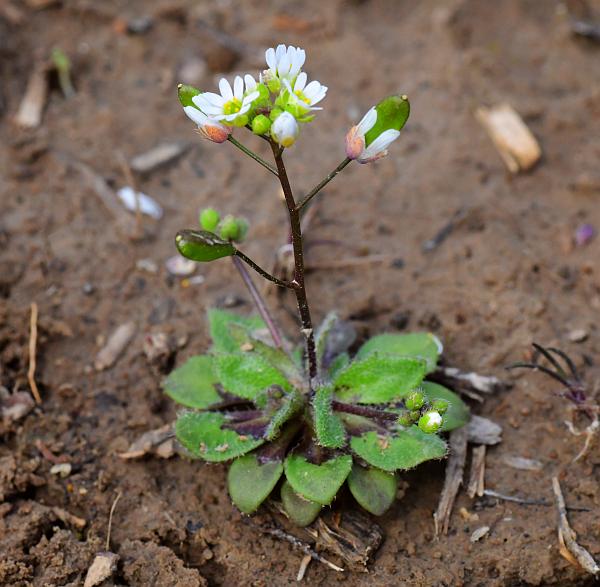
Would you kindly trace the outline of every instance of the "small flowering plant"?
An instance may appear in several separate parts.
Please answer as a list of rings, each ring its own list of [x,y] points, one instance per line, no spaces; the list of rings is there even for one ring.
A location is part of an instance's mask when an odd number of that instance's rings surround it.
[[[179,98],[188,117],[196,124],[201,135],[216,143],[230,142],[278,178],[286,200],[294,259],[293,277],[287,281],[267,272],[239,249],[249,229],[246,220],[230,215],[222,216],[211,207],[200,212],[200,228],[181,230],[174,240],[182,256],[202,263],[229,257],[239,272],[258,309],[258,316],[244,317],[217,309],[209,309],[208,316],[212,345],[207,354],[193,357],[170,374],[164,385],[167,394],[186,409],[179,414],[175,427],[176,435],[191,457],[211,462],[231,461],[228,476],[229,492],[236,506],[244,513],[254,513],[271,494],[278,494],[288,517],[301,526],[312,522],[324,506],[330,505],[345,483],[360,506],[377,516],[383,514],[395,500],[398,472],[446,455],[447,447],[440,434],[465,424],[469,417],[468,409],[455,393],[426,378],[434,371],[443,345],[431,333],[381,334],[370,339],[356,349],[354,329],[331,312],[319,327],[314,329],[306,292],[301,224],[302,212],[319,191],[353,160],[366,164],[386,156],[389,145],[398,138],[410,112],[406,96],[391,96],[379,102],[346,134],[346,158],[310,192],[297,201],[290,184],[283,159],[284,151],[296,142],[302,125],[312,122],[328,89],[304,73],[305,51],[281,45],[266,52],[267,67],[257,81],[250,75],[235,78],[233,86],[222,78],[218,94],[179,85]],[[247,266],[280,287],[291,290],[297,299],[302,345],[291,342],[281,332],[252,281]],[[275,167],[232,137],[235,129],[247,129],[268,143],[274,158]]]

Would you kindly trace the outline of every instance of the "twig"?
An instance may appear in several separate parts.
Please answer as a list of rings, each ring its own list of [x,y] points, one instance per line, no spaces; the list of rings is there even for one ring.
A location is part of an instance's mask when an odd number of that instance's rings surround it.
[[[519,505],[534,506],[539,506],[550,507],[552,503],[542,499],[524,498],[503,494],[486,488],[483,493],[484,496],[493,497],[501,500],[521,504]],[[567,510],[574,511],[579,511],[586,512],[590,511],[590,508],[574,506],[567,506]]]
[[[486,444],[473,447],[472,452],[472,458],[469,483],[468,484],[467,494],[472,499],[475,495],[484,496],[485,468]]]
[[[449,522],[454,502],[456,498],[459,488],[462,483],[466,458],[467,448],[467,432],[465,427],[455,430],[450,435],[450,456],[447,464],[444,485],[437,509],[434,515],[435,531],[436,537],[440,532],[447,534],[449,526]]]
[[[271,315],[267,307],[265,302],[260,294],[247,270],[239,258],[235,255],[230,258],[238,271],[251,296],[256,307],[261,317],[266,324],[276,347],[283,348],[283,340],[278,327],[275,321]]]
[[[316,195],[320,192],[322,188],[326,185],[333,179],[351,162],[352,159],[346,158],[316,186],[297,204],[296,209],[298,211],[302,210],[312,199]]]
[[[239,258],[263,277],[269,281],[281,287],[289,288],[290,289],[294,289],[294,285],[290,282],[281,280],[278,278],[270,274],[242,252],[236,249],[234,256]]]
[[[37,405],[40,405],[42,402],[38,387],[35,380],[36,358],[37,334],[37,328],[38,308],[37,303],[33,302],[31,304],[30,328],[29,349],[29,357],[28,380],[32,394]]]
[[[122,495],[122,491],[119,491],[116,496],[113,502],[110,510],[107,531],[107,535],[105,548],[106,552],[110,550],[110,540],[112,528],[112,522],[114,513],[116,506]]]
[[[253,159],[277,177],[279,177],[277,170],[271,165],[255,153],[246,147],[232,136],[230,135],[227,140],[247,155]]]
[[[460,222],[466,218],[467,214],[467,210],[463,208],[456,210],[450,219],[433,237],[422,244],[422,248],[423,252],[427,253],[432,251],[439,247],[454,230]]]
[[[303,579],[307,569],[312,559],[311,554],[307,554],[302,558],[301,563],[297,574],[296,581],[300,583]]]
[[[270,528],[258,525],[254,525],[263,533],[271,535],[281,540],[286,541],[296,548],[303,552],[312,559],[326,565],[331,569],[342,573],[345,570],[331,562],[320,555],[310,547],[310,545],[290,534],[278,528]]]
[[[564,498],[558,478],[555,475],[552,479],[552,486],[556,501],[558,513],[558,532],[559,548],[561,555],[573,564],[578,564],[585,570],[596,577],[600,572],[600,567],[588,551],[577,543],[576,538],[576,534],[569,524]]]

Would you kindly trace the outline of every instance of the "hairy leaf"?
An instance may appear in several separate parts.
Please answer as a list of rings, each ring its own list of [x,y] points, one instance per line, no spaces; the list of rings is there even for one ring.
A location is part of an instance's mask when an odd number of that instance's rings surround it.
[[[356,338],[356,332],[353,326],[348,322],[341,320],[335,312],[330,312],[325,318],[319,327],[315,335],[317,361],[320,372],[324,375],[328,372],[332,363],[341,353],[346,352]]]
[[[268,440],[272,440],[278,435],[281,428],[284,424],[300,412],[304,406],[304,401],[302,395],[294,389],[290,393],[286,393],[282,399],[276,411],[271,415],[269,425],[265,433],[265,438]]]
[[[348,477],[347,482],[350,490],[355,499],[364,509],[373,514],[379,516],[385,513],[393,503],[396,497],[397,485],[396,475],[373,467],[365,468],[355,463]]]
[[[318,516],[322,508],[321,504],[308,500],[296,493],[288,481],[286,479],[281,488],[281,498],[285,511],[293,522],[300,526],[306,526],[312,523]]]
[[[355,361],[337,375],[334,381],[336,395],[342,400],[363,403],[384,403],[399,399],[414,389],[421,383],[426,371],[426,364],[424,360],[386,355],[375,352],[370,354],[361,360]]]
[[[242,398],[255,399],[260,392],[274,385],[279,385],[285,390],[289,390],[291,386],[282,373],[263,358],[257,355],[248,353],[244,354],[215,355],[216,374],[220,382],[227,391]]]
[[[355,359],[362,359],[372,353],[376,352],[399,356],[411,357],[425,360],[427,364],[427,372],[433,371],[437,364],[438,358],[443,349],[442,344],[436,336],[430,333],[422,333],[394,334],[390,333],[378,335],[370,339],[362,345],[356,355]]]
[[[457,394],[437,383],[425,381],[422,385],[422,389],[425,396],[429,401],[440,399],[445,400],[450,404],[447,410],[443,415],[443,423],[441,431],[450,431],[467,424],[470,418],[470,411],[468,407],[460,398]]]
[[[230,331],[230,325],[235,324],[242,326],[251,332],[255,330],[266,328],[265,324],[260,317],[254,316],[245,317],[223,310],[214,308],[208,310],[208,317],[210,334],[212,341],[212,351],[218,353],[234,353],[239,351],[239,345],[233,337]]]
[[[176,436],[181,444],[194,456],[208,461],[215,462],[225,461],[244,454],[250,451],[264,443],[264,439],[241,435],[231,430],[220,428],[225,422],[224,414],[213,412],[184,412],[178,418],[175,425]]]
[[[350,358],[349,354],[344,352],[340,354],[333,360],[329,369],[329,379],[334,380],[338,373],[347,367],[350,363]]]
[[[333,412],[331,404],[333,396],[333,389],[329,387],[317,389],[312,404],[316,435],[318,444],[324,447],[331,448],[340,448],[346,444],[346,433],[342,422],[339,416]]]
[[[325,505],[330,504],[347,477],[352,467],[352,456],[346,455],[335,457],[318,465],[310,463],[302,455],[289,454],[284,463],[286,477],[293,489],[303,497],[312,501]]]
[[[276,485],[283,472],[283,463],[279,461],[273,461],[262,464],[258,462],[256,455],[252,453],[240,457],[234,460],[228,471],[228,485],[229,493],[235,505],[244,513],[249,514],[255,512],[263,501],[267,498]]]
[[[193,356],[182,365],[170,373],[163,384],[165,393],[178,403],[188,407],[203,409],[220,402],[221,398],[215,389],[214,384],[218,381],[213,369],[213,358],[209,356]]]
[[[412,468],[426,460],[443,458],[446,453],[446,443],[435,434],[426,434],[415,426],[398,432],[394,436],[386,435],[379,435],[373,431],[351,439],[351,448],[354,453],[373,466],[387,471],[404,470]]]

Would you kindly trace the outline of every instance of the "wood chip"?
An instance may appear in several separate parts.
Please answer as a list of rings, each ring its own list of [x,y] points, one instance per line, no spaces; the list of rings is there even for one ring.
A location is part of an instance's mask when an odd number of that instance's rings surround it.
[[[489,108],[481,107],[477,109],[476,114],[477,119],[487,131],[509,171],[514,174],[530,169],[537,163],[541,156],[541,149],[537,141],[518,113],[509,104],[505,103]]]
[[[23,128],[36,128],[41,124],[43,111],[46,104],[48,92],[48,82],[47,65],[44,63],[38,63],[34,68],[29,78],[25,94],[19,106],[15,119],[16,124]]]
[[[440,498],[436,512],[434,513],[435,533],[437,537],[440,532],[447,534],[449,527],[449,522],[452,510],[460,485],[462,484],[467,451],[467,444],[468,436],[467,427],[462,427],[450,433],[450,438],[449,442],[450,454],[447,464],[444,485]]]
[[[174,450],[173,443],[168,440],[172,440],[173,432],[171,424],[168,424],[157,429],[149,431],[141,435],[137,440],[132,443],[126,452],[117,454],[119,457],[126,460],[140,458],[148,454],[156,454],[164,458],[168,458],[174,454]],[[168,442],[172,449],[169,452],[168,447],[159,448]]]
[[[142,174],[149,173],[159,168],[172,163],[185,153],[188,147],[188,144],[176,142],[174,143],[162,143],[143,153],[136,156],[131,159],[130,164],[132,170]]]
[[[494,422],[486,418],[472,414],[470,421],[465,428],[468,435],[468,441],[473,444],[495,445],[501,442],[502,432],[501,426]]]
[[[484,481],[485,477],[485,467],[486,445],[480,445],[472,448],[472,459],[470,473],[470,477],[467,490],[468,496],[472,499],[476,495],[480,497],[484,494],[485,485]]]
[[[523,457],[511,455],[503,455],[502,461],[507,465],[512,468],[520,470],[536,471],[540,471],[544,469],[544,464],[540,461],[535,459],[531,459]]]
[[[119,558],[119,556],[111,552],[101,552],[97,554],[88,570],[84,583],[84,587],[95,587],[99,585],[109,578],[116,571]]]
[[[556,501],[558,516],[558,531],[559,549],[562,556],[574,565],[578,565],[591,574],[597,577],[600,573],[600,567],[588,551],[577,543],[576,538],[576,534],[571,527],[568,520],[566,507],[559,481],[557,477],[552,477],[552,486]]]
[[[134,322],[129,322],[119,326],[112,334],[109,338],[107,343],[97,354],[94,364],[95,369],[99,371],[106,369],[112,366],[117,360],[131,341],[136,331],[136,326]]]

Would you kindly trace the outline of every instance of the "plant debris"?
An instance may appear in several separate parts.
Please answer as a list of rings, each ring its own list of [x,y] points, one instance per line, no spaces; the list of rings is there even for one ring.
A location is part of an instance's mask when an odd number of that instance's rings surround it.
[[[94,364],[95,370],[100,371],[109,368],[116,362],[133,338],[136,330],[136,326],[134,322],[128,322],[121,325],[112,333],[104,347],[97,354]]]
[[[97,554],[87,572],[84,582],[84,587],[96,587],[111,577],[117,569],[117,564],[119,560],[119,556],[111,552],[101,552]]]
[[[162,219],[163,213],[163,209],[153,198],[141,192],[136,192],[131,186],[125,186],[117,191],[117,195],[127,210],[135,212],[139,209],[140,212],[156,220]]]
[[[126,460],[140,458],[149,454],[154,454],[162,458],[169,458],[175,454],[174,445],[174,434],[171,425],[168,424],[157,429],[146,432],[131,444],[127,451],[118,454],[119,457]]]
[[[189,146],[188,144],[179,142],[169,142],[160,144],[145,152],[135,156],[131,159],[130,164],[132,170],[137,173],[146,174],[163,167],[175,161],[185,153]]]

